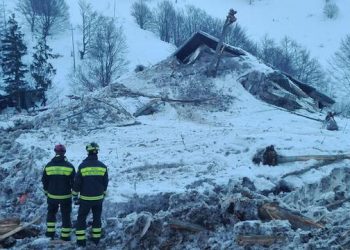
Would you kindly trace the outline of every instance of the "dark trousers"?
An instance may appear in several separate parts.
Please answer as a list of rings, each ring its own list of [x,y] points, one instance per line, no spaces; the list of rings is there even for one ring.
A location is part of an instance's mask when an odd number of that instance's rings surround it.
[[[78,214],[76,229],[77,243],[81,246],[85,246],[86,244],[86,232],[85,234],[86,226],[86,219],[91,209],[93,217],[92,228],[92,240],[97,244],[99,241],[101,237],[101,220],[102,208],[103,200],[95,201],[88,201],[80,200],[80,204]]]
[[[60,207],[62,218],[61,239],[65,240],[69,240],[70,239],[71,227],[71,216],[72,204],[71,199],[57,200],[52,199],[48,198],[47,203],[48,201],[47,223],[47,229],[46,236],[53,238],[55,235],[56,219],[56,215],[58,211]]]

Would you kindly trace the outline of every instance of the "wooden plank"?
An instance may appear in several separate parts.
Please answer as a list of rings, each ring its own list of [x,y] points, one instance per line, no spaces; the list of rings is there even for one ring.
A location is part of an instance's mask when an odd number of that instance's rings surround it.
[[[335,209],[340,207],[341,206],[346,202],[349,202],[350,200],[350,198],[346,198],[341,200],[336,201],[333,203],[329,204],[326,206],[327,210],[331,211]]]
[[[4,234],[14,229],[19,226],[20,222],[20,219],[18,218],[9,218],[11,219],[6,219],[0,220],[0,235]]]
[[[266,203],[260,207],[259,210],[259,217],[263,220],[288,220],[290,223],[293,229],[295,229],[299,228],[307,230],[311,228],[324,228],[324,225],[321,224],[314,221],[313,220],[302,215],[292,211],[286,208],[283,208],[274,203]]]
[[[279,241],[283,241],[285,238],[281,236],[267,235],[240,235],[236,237],[236,240],[237,244],[242,246],[249,245],[255,245],[270,246],[275,243]]]
[[[198,232],[206,230],[206,229],[199,225],[187,222],[180,221],[175,219],[171,220],[170,220],[169,224],[171,228],[179,230],[183,230],[193,232]]]
[[[26,223],[23,225],[19,226],[7,233],[0,236],[0,242],[7,238],[24,229],[35,223],[41,219],[42,217],[43,216],[39,216],[37,217],[32,221],[28,223]]]

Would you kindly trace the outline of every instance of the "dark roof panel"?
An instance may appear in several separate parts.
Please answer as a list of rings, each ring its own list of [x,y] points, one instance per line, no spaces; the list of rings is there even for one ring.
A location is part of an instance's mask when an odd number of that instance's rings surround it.
[[[178,49],[174,54],[177,58],[179,60],[182,62],[190,55],[198,49],[201,45],[205,45],[214,50],[216,50],[217,45],[219,41],[218,39],[204,32],[200,31],[195,33],[180,47]],[[225,44],[225,51],[235,56],[241,56],[246,54],[241,50],[232,46]]]

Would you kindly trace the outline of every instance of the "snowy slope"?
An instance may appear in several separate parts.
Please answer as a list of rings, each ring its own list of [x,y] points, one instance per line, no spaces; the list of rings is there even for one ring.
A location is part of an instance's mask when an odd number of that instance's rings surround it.
[[[341,39],[350,32],[347,28],[350,18],[347,14],[350,10],[350,1],[336,1],[340,10],[339,17],[334,20],[326,19],[323,14],[324,1],[314,0],[305,1],[301,0],[255,0],[251,6],[247,0],[232,1],[228,0],[217,0],[214,5],[212,0],[178,0],[176,6],[182,8],[190,4],[203,9],[213,16],[220,18],[225,17],[229,8],[233,8],[237,10],[238,23],[245,28],[250,38],[256,41],[267,35],[277,40],[287,36],[294,39],[311,51],[313,57],[318,58],[324,67],[328,69],[328,62],[338,47]],[[136,0],[91,0],[92,7],[103,14],[111,17],[116,16],[117,24],[123,24],[128,45],[127,59],[129,63],[128,70],[132,71],[138,63],[149,66],[166,58],[175,50],[174,46],[160,41],[155,34],[139,29],[130,13],[131,4]],[[50,44],[56,52],[63,56],[52,63],[57,69],[57,74],[55,78],[54,88],[50,93],[53,97],[57,96],[61,99],[72,91],[70,87],[71,82],[73,65],[71,31],[67,30],[66,32],[54,37]],[[76,64],[79,64],[78,50],[80,45],[80,33],[78,27],[80,20],[78,1],[67,1],[70,10],[71,20],[74,30],[74,38],[76,55]],[[25,30],[27,35],[28,47],[30,52],[33,45],[33,40],[29,31]],[[9,12],[14,11],[15,1],[6,1],[6,7]],[[147,3],[154,8],[160,0],[154,0]]]

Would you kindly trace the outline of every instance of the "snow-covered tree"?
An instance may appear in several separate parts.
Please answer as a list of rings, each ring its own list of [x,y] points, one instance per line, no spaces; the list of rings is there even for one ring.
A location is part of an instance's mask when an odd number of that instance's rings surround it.
[[[6,32],[2,40],[1,48],[2,50],[2,64],[3,74],[5,85],[5,91],[9,94],[15,96],[17,102],[16,104],[18,108],[21,106],[20,99],[20,92],[27,88],[27,83],[25,80],[25,73],[27,72],[26,65],[22,61],[22,57],[27,53],[27,48],[23,41],[23,34],[20,29],[13,13],[9,19],[7,26]]]
[[[45,93],[52,84],[52,79],[56,73],[56,70],[49,61],[51,59],[57,58],[58,56],[52,53],[52,49],[46,44],[45,39],[39,39],[37,44],[34,48],[35,51],[33,55],[33,60],[30,66],[30,71],[31,75],[34,80],[35,84],[35,88],[42,91],[42,105],[46,105],[47,99]]]

